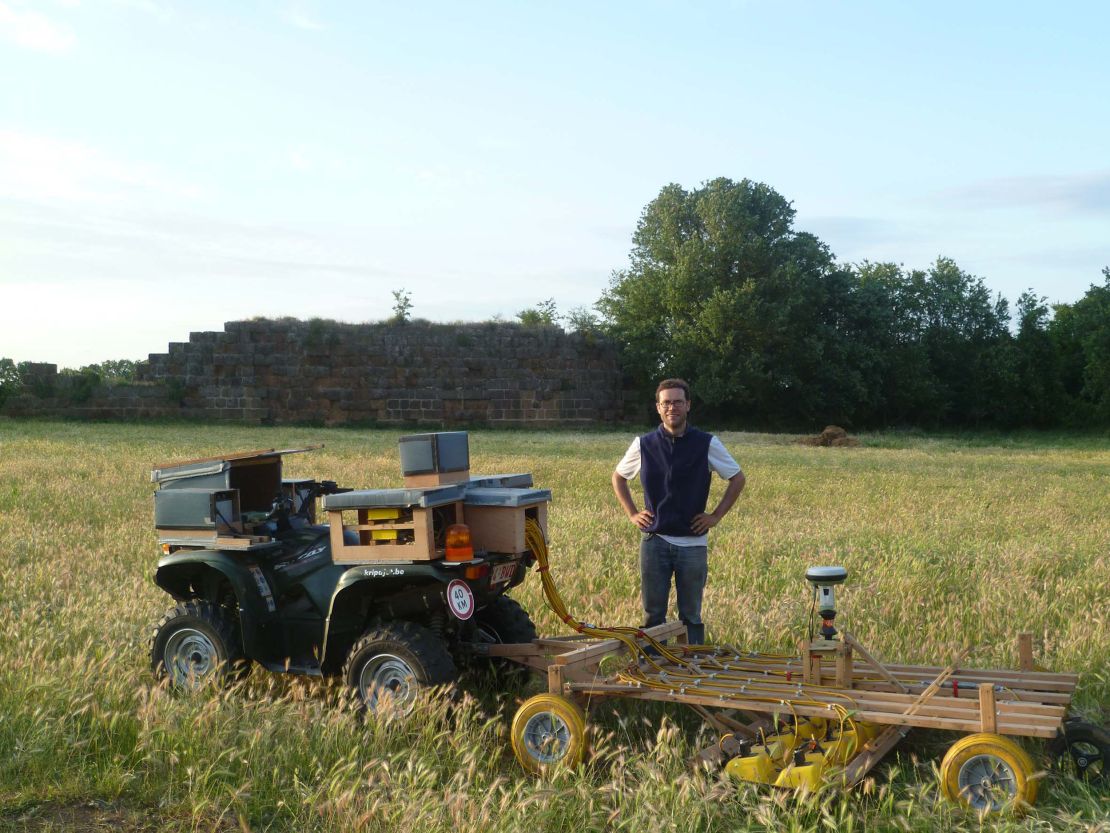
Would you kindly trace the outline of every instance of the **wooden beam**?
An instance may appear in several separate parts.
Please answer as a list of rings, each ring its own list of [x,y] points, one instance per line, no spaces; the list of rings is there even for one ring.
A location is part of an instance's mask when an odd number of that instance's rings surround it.
[[[850,644],[842,643],[836,650],[836,664],[835,683],[837,688],[846,689],[851,689],[853,686],[853,671],[852,648]]]
[[[845,770],[843,777],[844,788],[851,788],[861,781],[874,766],[906,735],[908,730],[895,726],[890,726],[875,738],[868,742],[860,752],[854,757]]]
[[[563,695],[565,686],[564,669],[561,665],[554,664],[548,666],[548,691],[552,694]]]
[[[1019,668],[1023,671],[1033,671],[1035,667],[1033,655],[1033,642],[1032,633],[1024,632],[1018,635]]]
[[[988,683],[982,683],[979,687],[979,701],[981,732],[995,733],[997,729],[997,718],[994,685]]]
[[[903,693],[908,693],[908,690],[904,684],[896,678],[853,637],[845,631],[842,635],[844,643],[848,645],[853,649],[886,680],[896,687],[895,688]]]
[[[592,645],[586,646],[555,657],[554,661],[561,665],[570,665],[587,660],[599,658],[627,647],[622,641],[615,639],[607,639]],[[658,640],[666,639],[686,629],[682,622],[671,622],[647,629],[643,632]]]
[[[915,714],[932,696],[956,669],[971,650],[973,646],[969,645],[959,654],[955,660],[940,673],[937,677],[917,698],[914,702],[903,714],[908,717]]]

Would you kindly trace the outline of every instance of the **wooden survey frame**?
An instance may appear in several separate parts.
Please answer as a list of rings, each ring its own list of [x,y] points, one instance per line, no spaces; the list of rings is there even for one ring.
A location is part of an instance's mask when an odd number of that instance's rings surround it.
[[[961,651],[946,668],[882,663],[849,634],[832,644],[803,643],[799,656],[766,658],[756,655],[730,660],[729,672],[745,679],[715,682],[715,693],[687,691],[698,684],[666,680],[668,688],[654,688],[600,673],[601,660],[626,650],[625,643],[615,639],[591,639],[581,636],[541,639],[521,645],[488,645],[489,655],[508,658],[547,675],[548,691],[583,703],[594,698],[623,698],[675,703],[690,707],[720,733],[730,732],[750,737],[769,724],[767,717],[784,714],[827,719],[837,714],[836,705],[848,709],[853,719],[885,726],[845,766],[838,779],[844,787],[856,785],[911,728],[941,729],[967,733],[986,732],[1015,736],[1054,738],[1061,728],[1078,681],[1078,675],[1033,670],[1031,635],[1018,635],[1019,670],[965,668],[963,662],[971,648]],[[643,676],[661,682],[666,671],[689,674],[689,668],[669,664],[657,657],[660,669],[639,664]],[[645,630],[656,639],[685,638],[685,627],[677,621]],[[698,754],[696,761],[710,761],[722,755],[711,746]],[[863,667],[854,666],[854,653],[864,660]]]

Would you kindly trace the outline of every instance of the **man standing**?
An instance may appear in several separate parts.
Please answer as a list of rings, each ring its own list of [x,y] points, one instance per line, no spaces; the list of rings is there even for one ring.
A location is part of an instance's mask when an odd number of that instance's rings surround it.
[[[696,429],[687,422],[691,403],[688,383],[680,379],[664,379],[656,389],[656,407],[662,423],[656,430],[635,439],[612,475],[612,487],[627,516],[641,531],[640,559],[642,600],[645,613],[644,627],[665,623],[672,574],[674,578],[679,618],[686,626],[690,644],[703,644],[705,637],[701,614],[702,597],[707,577],[707,531],[716,525],[732,507],[745,485],[745,478],[738,464],[715,436]],[[706,513],[712,471],[728,481],[727,489],[713,512]],[[627,482],[638,474],[642,479],[645,507],[641,511],[636,508]]]

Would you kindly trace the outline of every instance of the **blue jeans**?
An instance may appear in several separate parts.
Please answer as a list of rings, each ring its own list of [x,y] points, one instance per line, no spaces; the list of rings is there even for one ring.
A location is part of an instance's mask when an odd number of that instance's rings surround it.
[[[673,545],[657,535],[643,533],[640,548],[641,592],[645,617],[644,628],[662,624],[666,621],[672,574],[674,577],[679,619],[686,625],[689,643],[704,644],[705,634],[701,616],[702,597],[707,578],[707,550],[705,546],[686,547]]]

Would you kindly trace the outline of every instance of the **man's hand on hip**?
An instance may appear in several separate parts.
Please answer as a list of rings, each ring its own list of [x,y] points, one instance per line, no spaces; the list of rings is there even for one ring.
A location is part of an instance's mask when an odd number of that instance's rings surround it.
[[[628,516],[630,520],[642,530],[647,530],[654,518],[653,513],[645,509]]]
[[[721,519],[711,513],[703,513],[694,516],[690,524],[692,532],[696,535],[700,535],[704,534],[711,528],[717,525]]]

